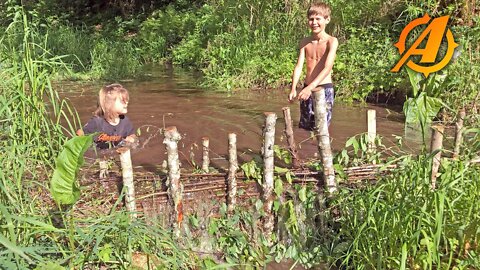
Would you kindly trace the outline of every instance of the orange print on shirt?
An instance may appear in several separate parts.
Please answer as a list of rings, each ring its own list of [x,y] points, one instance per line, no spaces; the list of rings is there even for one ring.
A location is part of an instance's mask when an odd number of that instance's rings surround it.
[[[104,133],[100,134],[97,140],[101,142],[116,142],[121,141],[121,136],[117,135],[108,135]]]

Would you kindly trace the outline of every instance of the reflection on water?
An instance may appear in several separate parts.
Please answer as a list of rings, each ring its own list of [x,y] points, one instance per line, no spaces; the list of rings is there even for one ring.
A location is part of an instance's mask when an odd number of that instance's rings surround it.
[[[198,80],[190,73],[180,72],[158,68],[152,68],[146,71],[147,77],[143,79],[121,82],[130,92],[130,99],[128,116],[141,132],[140,144],[145,146],[132,152],[132,160],[135,165],[154,167],[161,164],[166,158],[162,135],[158,135],[158,129],[167,126],[176,126],[182,137],[179,145],[180,155],[184,167],[194,163],[200,164],[201,152],[201,137],[210,137],[212,167],[225,167],[228,153],[228,133],[236,133],[239,162],[247,161],[254,155],[259,153],[262,141],[261,135],[265,112],[275,112],[278,118],[276,128],[276,144],[286,147],[286,140],[283,135],[284,123],[282,107],[290,106],[294,125],[295,138],[299,146],[300,157],[304,159],[312,158],[317,150],[315,142],[309,138],[312,133],[298,128],[299,108],[298,102],[291,104],[287,101],[287,90],[281,89],[261,91],[253,90],[238,91],[232,94],[207,90],[198,87]],[[373,108],[377,110],[377,133],[385,138],[384,141],[394,141],[395,137],[404,134],[403,118],[398,112],[375,106],[346,106],[337,102],[334,107],[332,124],[330,130],[334,150],[340,150],[349,137],[366,132],[366,109]],[[110,81],[91,83],[64,83],[58,86],[63,96],[67,97],[76,108],[83,123],[87,122],[95,108],[98,90],[105,84],[114,83]]]

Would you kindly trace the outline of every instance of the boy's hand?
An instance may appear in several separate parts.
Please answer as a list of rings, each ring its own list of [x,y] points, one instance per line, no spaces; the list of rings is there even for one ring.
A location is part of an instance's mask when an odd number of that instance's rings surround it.
[[[309,90],[305,88],[299,93],[298,98],[300,100],[307,100],[311,95],[311,90]]]
[[[133,143],[137,140],[137,138],[135,134],[134,134],[127,136],[125,139],[126,142]]]
[[[293,100],[297,95],[297,94],[296,90],[292,90],[289,95],[288,98],[288,99],[291,103]]]

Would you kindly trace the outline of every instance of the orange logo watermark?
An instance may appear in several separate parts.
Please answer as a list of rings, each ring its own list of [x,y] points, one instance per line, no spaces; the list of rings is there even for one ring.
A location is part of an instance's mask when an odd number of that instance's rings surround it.
[[[393,72],[398,72],[402,66],[406,63],[407,67],[415,71],[423,73],[427,78],[430,73],[437,72],[447,65],[454,54],[454,50],[458,45],[454,40],[452,32],[447,27],[449,16],[445,16],[434,18],[429,24],[431,17],[426,13],[422,18],[419,18],[412,21],[402,30],[399,40],[394,46],[398,48],[401,58],[391,70]],[[428,26],[414,42],[408,50],[405,49],[407,36],[415,27],[429,23]],[[435,63],[444,35],[446,35],[447,45],[447,49],[443,59],[436,63]],[[430,64],[428,65],[419,65],[408,58],[413,55],[421,55],[420,64]],[[424,48],[418,48],[422,41],[429,35]]]

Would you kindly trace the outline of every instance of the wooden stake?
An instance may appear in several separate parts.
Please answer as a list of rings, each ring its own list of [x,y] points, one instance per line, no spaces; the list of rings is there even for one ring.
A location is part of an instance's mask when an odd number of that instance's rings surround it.
[[[126,188],[125,197],[126,207],[128,212],[130,212],[132,218],[137,218],[136,208],[135,195],[133,173],[133,169],[131,159],[130,149],[127,147],[123,147],[116,150],[120,154],[120,158],[122,173],[123,186]]]
[[[262,197],[265,214],[264,223],[263,222],[265,234],[268,240],[273,230],[274,224],[274,218],[272,210],[273,201],[274,177],[274,150],[275,128],[276,121],[277,117],[275,113],[271,112],[266,112],[265,115],[266,117],[264,131],[263,130],[264,138],[263,147],[262,149],[264,165],[263,184],[263,195]]]
[[[168,176],[167,181],[169,200],[170,204],[172,208],[169,219],[174,231],[174,235],[178,237],[180,234],[181,225],[183,218],[183,207],[182,200],[183,186],[180,180],[180,169],[178,151],[178,142],[181,138],[175,126],[165,128],[165,138],[163,142],[166,146],[167,154]]]
[[[453,153],[453,158],[458,158],[459,152],[460,152],[460,148],[463,138],[462,132],[464,121],[466,114],[465,108],[463,108],[459,111],[457,120],[456,125],[455,141]]]
[[[237,153],[237,148],[236,143],[237,139],[235,133],[231,133],[228,135],[229,155],[229,165],[228,180],[227,203],[228,209],[228,213],[232,213],[234,211],[236,204],[237,185],[236,176],[236,172],[238,168]]]
[[[335,178],[335,173],[333,165],[333,159],[328,128],[326,104],[325,95],[325,91],[322,87],[320,90],[312,92],[314,99],[315,127],[317,135],[318,147],[322,161],[324,170],[323,173],[326,188],[329,194],[331,194],[337,191],[337,184]]]
[[[202,147],[203,151],[202,160],[202,171],[206,173],[210,172],[209,171],[209,165],[210,161],[209,156],[209,138],[207,137],[203,137],[202,140]]]
[[[433,158],[432,166],[431,179],[431,183],[432,189],[436,189],[436,181],[441,159],[441,151],[443,143],[443,139],[444,127],[445,126],[439,125],[435,126],[432,126],[432,130],[431,151],[432,153],[438,150],[439,150],[435,155]]]
[[[368,129],[367,138],[368,150],[368,154],[371,155],[375,153],[376,145],[375,147],[376,129],[376,111],[374,110],[368,110],[367,113],[367,131]]]
[[[108,176],[109,173],[108,168],[108,161],[104,159],[100,159],[102,160],[99,160],[99,166],[100,170],[99,175],[100,180],[105,180]]]
[[[294,168],[297,168],[299,165],[298,153],[296,147],[292,125],[292,121],[289,107],[284,107],[282,108],[285,120],[285,132],[290,151],[292,155],[292,164]]]

